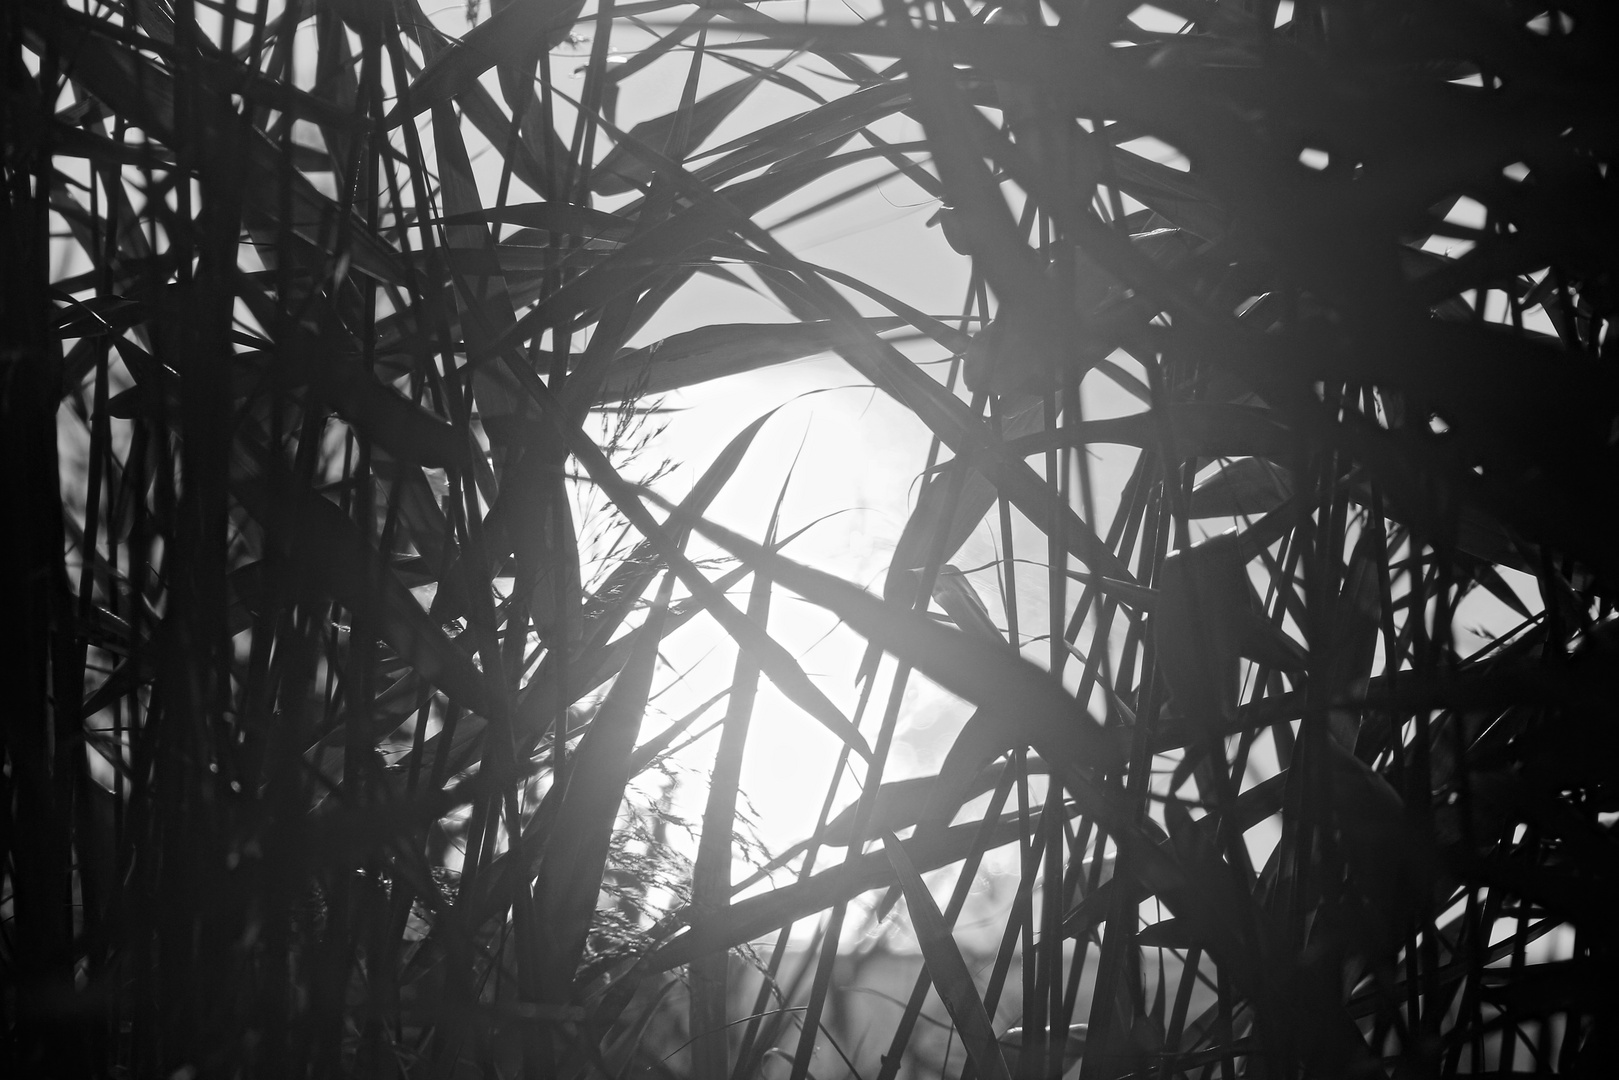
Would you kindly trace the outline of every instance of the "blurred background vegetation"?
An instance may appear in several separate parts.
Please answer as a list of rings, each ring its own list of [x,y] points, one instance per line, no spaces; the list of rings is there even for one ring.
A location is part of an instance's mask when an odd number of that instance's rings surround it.
[[[0,636],[0,959],[6,1072],[23,1077],[1002,1077],[1606,1076],[1619,1062],[1615,972],[1619,809],[1616,296],[1619,12],[1596,0],[1227,0],[814,3],[516,0],[427,12],[414,0],[14,0],[0,8],[5,205],[0,234]],[[920,435],[901,527],[880,539],[793,512],[794,446],[767,424],[778,401],[733,394],[699,421],[724,435],[691,475],[666,467],[669,402],[707,387],[759,387],[826,356]],[[787,843],[747,809],[745,750],[783,731],[780,711],[839,747],[829,785]],[[805,259],[882,191],[904,191],[915,241],[851,237],[852,272]],[[879,582],[800,550],[808,529],[883,551]],[[806,663],[802,618],[857,643],[845,670]],[[680,634],[699,635],[713,692],[666,655]],[[894,748],[926,729],[939,754],[907,776]],[[955,705],[950,724],[919,713],[918,692]],[[932,290],[958,252],[965,289]]]

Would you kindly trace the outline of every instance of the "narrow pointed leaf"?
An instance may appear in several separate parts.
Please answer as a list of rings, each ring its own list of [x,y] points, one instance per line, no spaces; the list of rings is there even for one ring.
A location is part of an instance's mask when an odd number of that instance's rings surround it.
[[[659,394],[739,373],[761,369],[833,351],[844,338],[840,327],[824,321],[807,323],[763,324],[716,324],[666,338],[643,348],[627,351],[614,358],[603,373],[599,400],[606,402],[644,394]],[[897,317],[869,319],[871,328],[878,331],[895,329],[905,323]]]
[[[464,92],[487,70],[499,64],[516,64],[562,40],[583,8],[583,0],[524,0],[510,4],[433,58],[405,91],[385,122],[393,128],[413,117]]]
[[[1099,725],[1051,676],[1008,649],[989,647],[961,632],[944,627],[905,607],[888,603],[833,576],[788,560],[710,521],[694,521],[690,526],[800,595],[840,616],[853,630],[891,652],[951,692],[1002,717],[1010,739],[1060,746],[1065,759],[1103,769],[1115,762],[1118,750]]]
[[[547,961],[546,977],[553,994],[565,994],[584,949],[626,783],[635,744],[649,696],[674,578],[667,575],[646,623],[653,630],[644,635],[595,716],[570,761],[567,785],[551,829],[535,898],[538,915],[546,929]]]
[[[891,832],[884,836],[884,849],[906,898],[910,918],[935,988],[944,1002],[971,1061],[984,1080],[1011,1080],[983,1003],[947,923],[903,846]]]
[[[646,965],[655,972],[688,964],[694,957],[714,950],[731,948],[862,894],[896,884],[896,874],[886,854],[873,851],[848,860],[834,868],[820,872],[794,884],[733,902],[721,918],[692,917],[687,929],[651,954]],[[1016,814],[1008,814],[986,828],[980,822],[952,827],[936,838],[901,841],[910,850],[913,864],[921,873],[959,861],[971,852],[981,833],[984,850],[992,850],[1014,842],[1024,829]]]

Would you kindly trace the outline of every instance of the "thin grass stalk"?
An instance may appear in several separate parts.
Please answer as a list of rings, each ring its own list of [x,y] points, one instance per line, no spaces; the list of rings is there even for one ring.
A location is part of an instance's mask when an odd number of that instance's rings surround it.
[[[802,1080],[806,1077],[821,1027],[821,1018],[835,969],[847,903],[839,902],[828,913],[825,936],[805,1012],[800,1019],[801,1029],[792,1064],[792,1080]],[[911,668],[901,661],[896,667],[887,704],[881,719],[870,766],[865,777],[857,806],[849,847],[850,858],[863,850],[866,832],[881,783],[883,769]]]
[[[1032,907],[1029,900],[1035,887],[1043,853],[1038,846],[1031,842],[1020,847],[1020,877],[1018,891],[1009,909],[1009,916],[1004,926],[993,966],[983,996],[986,1012],[992,1016],[996,1014],[1008,975],[1025,927],[1032,923]],[[1039,818],[1032,821],[1020,820],[1020,837],[1033,837],[1039,834]],[[969,1061],[963,1067],[962,1080],[972,1080],[977,1075],[975,1066]],[[1028,958],[1033,950],[1024,953],[1026,966],[1033,967]]]
[[[902,660],[896,667],[890,693],[855,813],[849,848],[851,858],[862,850],[881,785],[884,765],[911,671],[910,665]],[[832,909],[827,936],[830,950],[822,954],[806,1012],[801,1020],[803,1027],[793,1063],[793,1080],[803,1080],[813,1051],[821,1014],[834,969],[846,905],[840,903]],[[948,474],[941,528],[929,545],[927,562],[921,572],[914,603],[919,611],[926,611],[937,575],[944,561],[948,530],[966,478],[965,467],[957,467]],[[981,393],[974,403],[974,415],[983,411],[984,402]]]
[[[762,1064],[763,1056],[775,1042],[774,1038],[759,1039],[760,1021],[764,1014],[764,1007],[788,945],[793,926],[788,924],[779,931],[741,1043],[732,1076],[734,1080],[741,1080]],[[849,747],[845,744],[840,749],[798,876],[799,883],[809,878],[821,849],[821,839],[830,818],[840,781],[848,764]],[[863,686],[853,719],[859,725],[874,685],[874,679],[866,679]],[[823,922],[817,928],[817,939],[806,952],[805,964],[798,977],[802,977],[818,955],[819,940],[824,937],[826,926]],[[783,1004],[792,999],[793,993],[783,996]]]
[[[725,908],[729,902],[732,835],[739,777],[759,674],[758,664],[744,653],[739,653],[703,822],[702,837],[693,880],[693,909],[702,915]],[[692,964],[691,1021],[694,1073],[710,1080],[725,1080],[729,1073],[726,1020],[728,954],[720,953]],[[747,612],[749,618],[762,625],[768,617],[771,581],[762,573],[756,574]]]
[[[904,1054],[933,983],[925,966],[915,980],[910,997],[905,1001],[904,1011],[891,1039],[889,1052],[883,1056],[877,1080],[893,1080],[904,1061]],[[962,865],[943,915],[946,925],[953,927],[965,903],[970,889],[977,875],[980,861],[984,852],[980,845],[976,845]],[[1009,770],[1004,772],[992,796],[981,824],[986,825],[998,818],[1014,784],[1014,773]]]

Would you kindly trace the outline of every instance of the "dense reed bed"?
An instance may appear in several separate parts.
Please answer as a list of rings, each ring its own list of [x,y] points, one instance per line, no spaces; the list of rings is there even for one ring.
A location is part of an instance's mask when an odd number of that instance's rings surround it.
[[[0,951],[8,1074],[59,1077],[836,1077],[1002,1077],[1605,1076],[1619,1059],[1612,979],[1619,900],[1616,589],[1619,402],[1614,368],[1619,41],[1608,5],[1497,0],[1190,0],[832,5],[514,0],[445,17],[410,0],[14,0],[1,8],[5,209],[0,218],[1,672]],[[927,427],[911,514],[876,592],[793,559],[787,522],[741,536],[705,513],[744,462],[773,449],[754,414],[687,491],[659,473],[651,409],[662,394],[831,352]],[[926,193],[972,284],[923,310],[790,251],[778,226],[829,214],[896,176]],[[741,890],[738,776],[764,682],[844,745],[843,783],[774,877]],[[872,1065],[830,1024],[849,927],[884,918],[909,929],[924,962]],[[734,668],[715,710],[644,726],[648,702],[670,679],[659,644],[685,626],[709,628]],[[967,714],[936,776],[883,780],[913,681],[947,690]],[[870,646],[860,670],[811,674],[769,629],[784,593],[827,611]],[[643,330],[696,279],[758,292],[790,321],[712,324],[647,345]],[[695,850],[683,856],[659,810],[625,794],[672,753],[709,755]],[[997,909],[993,956],[964,955],[953,929],[988,851],[1013,850],[1020,880]],[[656,110],[620,118],[619,91],[676,70]],[[1100,381],[1133,394],[1134,412],[1086,417]],[[998,558],[964,571],[953,561],[975,535]],[[1092,474],[1099,446],[1126,470],[1112,487]],[[938,1059],[913,1051],[947,1028]]]

